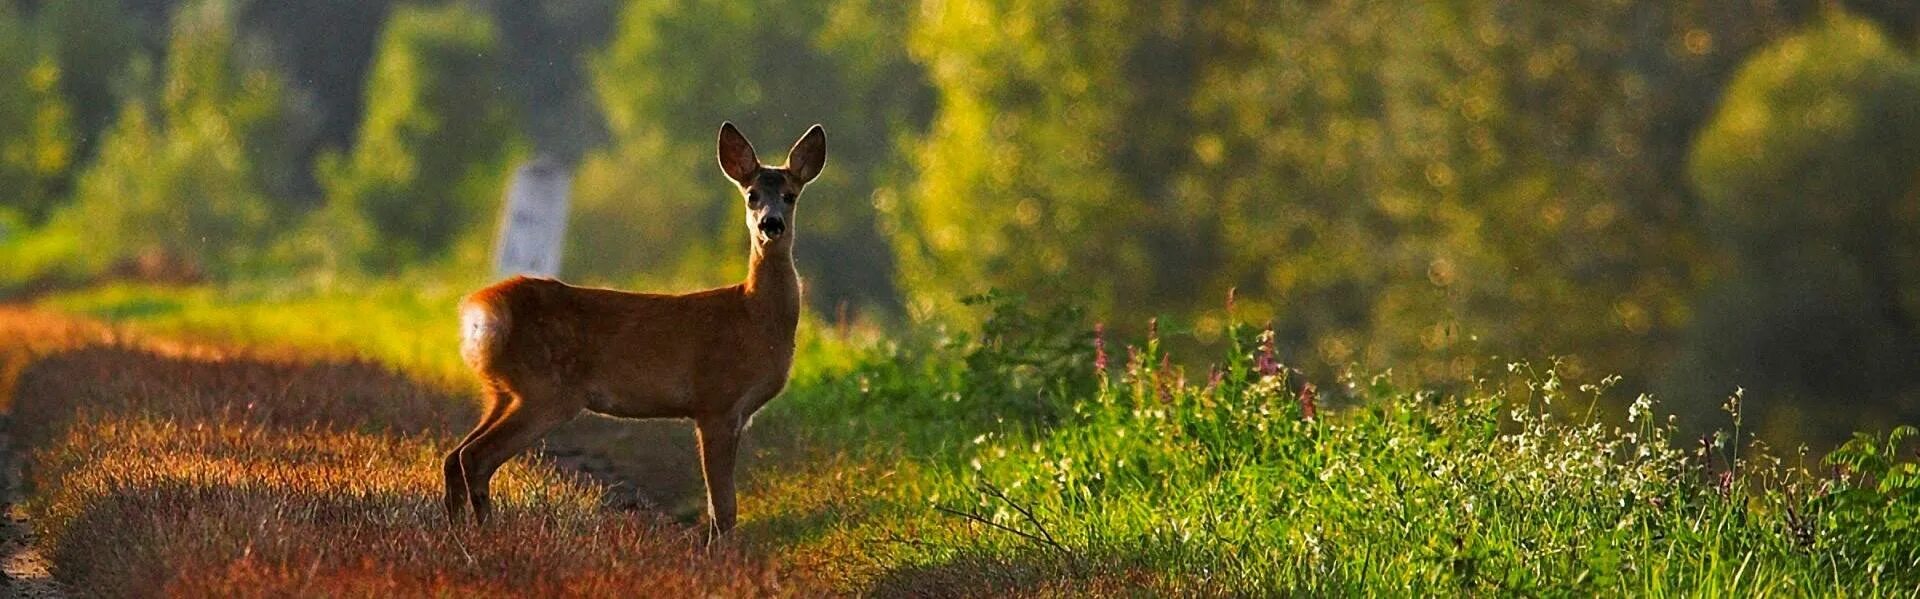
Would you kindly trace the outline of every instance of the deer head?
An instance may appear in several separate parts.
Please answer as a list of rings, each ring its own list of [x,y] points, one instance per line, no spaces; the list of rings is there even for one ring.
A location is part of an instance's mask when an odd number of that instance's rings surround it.
[[[757,252],[782,251],[791,247],[794,227],[794,210],[804,187],[820,173],[826,159],[826,144],[822,126],[814,125],[791,147],[784,165],[768,166],[760,163],[750,142],[729,122],[721,126],[718,139],[718,159],[721,170],[741,189],[746,205],[746,221]]]

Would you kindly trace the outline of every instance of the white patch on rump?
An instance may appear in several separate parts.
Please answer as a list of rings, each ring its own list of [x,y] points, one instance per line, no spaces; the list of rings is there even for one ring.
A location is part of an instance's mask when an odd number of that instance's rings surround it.
[[[492,356],[495,345],[499,342],[505,327],[492,313],[488,306],[482,303],[468,303],[461,308],[461,355],[468,365],[476,369],[482,369]]]

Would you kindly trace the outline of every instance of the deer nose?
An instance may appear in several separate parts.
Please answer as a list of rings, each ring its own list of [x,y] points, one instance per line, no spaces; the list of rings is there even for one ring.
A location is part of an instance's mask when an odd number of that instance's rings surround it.
[[[770,216],[762,218],[757,227],[760,232],[767,237],[771,238],[779,236],[784,232],[785,226],[783,220],[777,217]]]

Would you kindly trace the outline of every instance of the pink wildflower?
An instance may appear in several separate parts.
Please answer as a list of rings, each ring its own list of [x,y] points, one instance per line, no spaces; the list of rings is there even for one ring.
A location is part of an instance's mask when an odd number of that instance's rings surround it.
[[[1169,377],[1171,370],[1170,360],[1169,356],[1163,353],[1161,362],[1155,373],[1155,383],[1161,404],[1169,404],[1173,401],[1171,389],[1174,383]]]
[[[1267,328],[1259,338],[1259,345],[1256,353],[1254,366],[1255,372],[1263,376],[1274,376],[1280,373],[1281,367],[1275,358],[1274,341],[1274,334],[1271,328]]]
[[[1104,377],[1107,373],[1107,355],[1105,350],[1104,337],[1104,328],[1103,324],[1096,323],[1094,327],[1094,348],[1095,352],[1094,361],[1094,366],[1097,373]]]

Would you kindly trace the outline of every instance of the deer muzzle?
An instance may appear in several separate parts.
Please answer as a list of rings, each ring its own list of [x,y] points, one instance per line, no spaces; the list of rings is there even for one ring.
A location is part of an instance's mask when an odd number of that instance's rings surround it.
[[[786,228],[784,221],[780,217],[768,216],[761,219],[757,226],[758,231],[765,237],[769,239],[776,238],[783,234]]]

